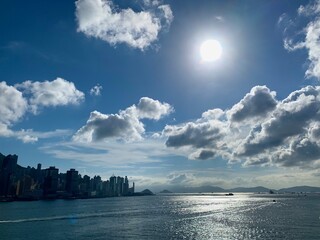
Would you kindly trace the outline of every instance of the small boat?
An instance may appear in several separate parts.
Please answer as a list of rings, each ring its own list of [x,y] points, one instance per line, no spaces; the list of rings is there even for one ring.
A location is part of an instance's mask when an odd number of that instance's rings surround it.
[[[228,196],[233,196],[235,194],[231,193],[229,193],[224,195]]]

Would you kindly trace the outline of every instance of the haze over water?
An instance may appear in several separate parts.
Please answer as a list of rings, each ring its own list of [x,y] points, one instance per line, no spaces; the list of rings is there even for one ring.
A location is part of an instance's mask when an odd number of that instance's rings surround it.
[[[291,239],[319,239],[320,233],[320,195],[273,195],[251,194],[237,194],[230,196],[207,194],[203,195],[189,194],[178,194],[141,197],[113,198],[78,200],[66,200],[4,203],[0,204],[0,225],[1,239],[8,240],[16,240],[20,239],[31,240],[53,239],[58,240],[77,239],[81,240],[86,239],[98,240],[103,239]]]

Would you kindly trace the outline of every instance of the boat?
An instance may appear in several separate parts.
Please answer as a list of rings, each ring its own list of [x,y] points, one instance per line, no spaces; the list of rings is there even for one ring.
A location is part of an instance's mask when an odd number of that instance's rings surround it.
[[[235,194],[231,193],[228,193],[224,195],[228,196],[233,196]]]

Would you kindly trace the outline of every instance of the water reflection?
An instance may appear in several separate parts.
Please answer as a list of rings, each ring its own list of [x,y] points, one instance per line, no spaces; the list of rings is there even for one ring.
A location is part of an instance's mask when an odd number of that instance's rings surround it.
[[[102,239],[236,239],[317,239],[320,234],[319,223],[319,196],[304,198],[300,198],[288,196],[268,196],[244,194],[236,194],[232,196],[206,194],[208,195],[178,195],[143,197],[100,199],[76,200],[77,201],[32,202],[28,203],[16,202],[0,205],[0,225],[1,239],[8,239],[12,240],[21,239],[31,240],[53,239],[57,240],[74,239],[91,239],[95,240]],[[272,202],[275,197],[277,202]]]

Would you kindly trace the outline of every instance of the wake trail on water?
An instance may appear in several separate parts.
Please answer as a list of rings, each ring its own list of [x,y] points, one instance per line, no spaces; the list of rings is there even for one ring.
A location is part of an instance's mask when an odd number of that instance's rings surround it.
[[[80,214],[56,216],[49,217],[31,218],[20,219],[6,220],[0,220],[0,224],[12,223],[16,223],[35,222],[47,221],[64,220],[68,220],[72,221],[82,219],[98,217],[109,217],[114,216],[114,214],[106,213],[94,213],[90,214]]]

